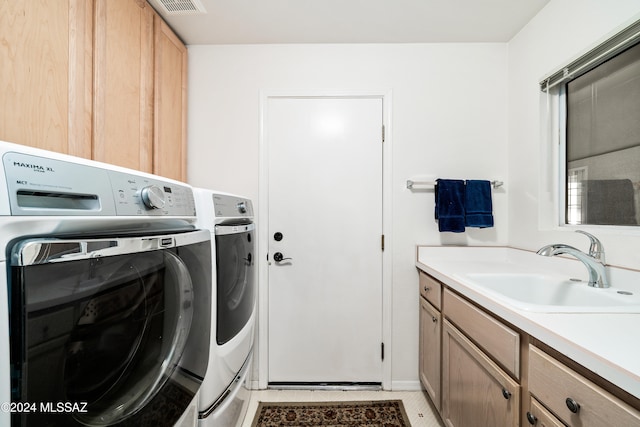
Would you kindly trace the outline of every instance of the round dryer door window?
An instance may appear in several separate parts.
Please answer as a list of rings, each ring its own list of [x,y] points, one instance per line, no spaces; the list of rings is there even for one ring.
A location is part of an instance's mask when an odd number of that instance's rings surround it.
[[[28,414],[17,414],[11,421],[21,426],[93,426],[164,425],[162,420],[176,419],[193,396],[187,394],[172,413],[152,415],[145,414],[148,424],[141,422],[141,411],[156,397],[161,389],[167,388],[183,354],[194,316],[194,288],[189,268],[174,249],[161,249],[114,255],[108,255],[123,249],[123,245],[110,246],[115,241],[103,241],[98,251],[107,256],[87,257],[86,242],[71,242],[39,240],[21,244],[22,266],[12,268],[12,294],[12,307],[22,306],[22,320],[12,314],[12,367],[16,372],[13,397],[19,396],[20,401],[37,403],[39,410]],[[162,405],[172,412],[170,401]],[[17,350],[22,344],[23,352],[20,358]],[[180,395],[180,387],[170,393]]]
[[[169,252],[139,254],[117,266],[96,266],[96,274],[105,280],[101,287],[105,289],[86,301],[65,347],[64,386],[67,402],[88,402],[88,414],[78,413],[78,419],[89,425],[110,425],[127,418],[143,407],[153,397],[168,378],[168,370],[176,366],[177,359],[182,353],[192,319],[192,287],[189,275],[180,259]]]

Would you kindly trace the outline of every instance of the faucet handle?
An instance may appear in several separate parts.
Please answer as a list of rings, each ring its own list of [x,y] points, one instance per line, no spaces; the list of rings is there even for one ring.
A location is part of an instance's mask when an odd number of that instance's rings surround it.
[[[597,259],[603,264],[605,264],[605,256],[604,247],[600,240],[593,235],[585,231],[581,230],[576,230],[576,232],[587,236],[590,240],[589,256]]]

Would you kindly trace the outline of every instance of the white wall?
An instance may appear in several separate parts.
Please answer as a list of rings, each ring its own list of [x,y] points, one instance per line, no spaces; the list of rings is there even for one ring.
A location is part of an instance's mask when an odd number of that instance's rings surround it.
[[[417,275],[414,265],[416,244],[507,244],[507,195],[512,190],[507,175],[507,44],[390,44],[386,45],[234,45],[189,47],[189,139],[188,176],[190,184],[248,195],[259,204],[260,90],[311,91],[327,90],[392,92],[392,114],[392,229],[393,272],[392,379],[395,388],[417,387],[418,301]],[[495,228],[470,231],[464,234],[439,233],[433,218],[433,191],[412,192],[406,189],[404,181],[423,177],[432,180],[438,177],[505,180],[505,187],[494,192]]]
[[[392,92],[393,210],[393,354],[392,377],[397,388],[417,382],[417,295],[414,244],[503,244],[532,250],[551,242],[563,242],[585,248],[586,239],[556,225],[554,180],[556,168],[548,162],[554,158],[545,151],[546,134],[542,126],[545,104],[537,82],[640,13],[639,0],[552,0],[509,44],[319,45],[189,46],[189,182],[195,185],[244,194],[259,202],[260,90],[296,91],[349,90]],[[462,235],[438,232],[433,217],[433,192],[409,192],[405,187],[406,179],[434,179],[440,177],[504,179],[505,187],[494,192],[495,229],[472,230]],[[614,231],[599,227],[582,227],[602,238],[610,264],[640,269],[640,231]]]
[[[536,249],[547,243],[564,242],[587,250],[588,241],[585,237],[573,233],[573,228],[560,229],[557,225],[555,201],[557,197],[553,190],[557,184],[552,178],[557,176],[557,168],[548,162],[554,157],[545,153],[547,140],[546,132],[541,125],[545,118],[546,100],[538,88],[539,81],[546,75],[560,68],[622,25],[640,17],[640,0],[552,0],[508,45],[509,94],[509,154],[508,158],[509,202],[509,245],[527,249]],[[601,239],[605,247],[608,263],[640,270],[640,230],[612,230],[605,227],[584,227],[579,228],[590,231]]]

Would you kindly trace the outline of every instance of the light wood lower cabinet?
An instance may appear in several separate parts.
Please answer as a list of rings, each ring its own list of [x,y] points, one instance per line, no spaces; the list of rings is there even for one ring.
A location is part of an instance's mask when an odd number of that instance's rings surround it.
[[[628,405],[565,365],[531,344],[529,348],[529,390],[532,395],[558,417],[558,419],[569,426],[586,427],[617,426],[634,427],[640,426],[640,411]]]
[[[443,351],[442,355],[443,375],[442,417],[448,427],[464,427],[468,426],[479,427],[510,427],[519,426],[520,416],[520,386],[476,346],[461,332],[445,319],[443,329]]]
[[[431,400],[449,427],[497,427],[510,427],[519,426],[521,410],[520,385],[508,373],[519,379],[520,364],[519,359],[519,334],[457,295],[430,276],[420,271],[419,278],[420,293],[419,370],[420,380]]]
[[[419,358],[420,364],[419,373],[421,382],[431,399],[437,410],[440,411],[441,407],[441,324],[441,313],[424,298],[420,298],[420,327]]]
[[[419,278],[420,300],[420,379],[428,394],[448,427],[507,427],[530,425],[541,427],[600,427],[609,426],[640,427],[640,401],[612,385],[568,358],[556,352],[522,331],[515,329],[499,318],[468,300],[420,270]]]

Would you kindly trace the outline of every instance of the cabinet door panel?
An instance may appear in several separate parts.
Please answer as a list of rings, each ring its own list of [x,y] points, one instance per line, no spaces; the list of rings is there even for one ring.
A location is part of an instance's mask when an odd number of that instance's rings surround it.
[[[156,15],[155,20],[155,81],[153,165],[153,172],[159,175],[179,180],[186,181],[186,110],[187,74],[187,51],[185,46],[176,36],[162,19]]]
[[[420,354],[419,358],[420,362],[420,379],[437,410],[440,411],[441,407],[441,314],[428,302],[424,298],[420,298],[420,341],[419,346]]]
[[[449,427],[463,427],[467,426],[482,427],[492,427],[499,426],[508,427],[519,426],[520,414],[520,386],[505,373],[477,347],[445,319],[443,329],[443,418]]]
[[[95,41],[94,138],[93,157],[97,160],[152,173],[153,101],[153,9],[145,2],[133,0],[95,0]]]
[[[92,3],[84,0],[62,1],[7,1],[0,3],[0,64],[0,139],[16,143],[89,158],[91,154],[92,11]]]

